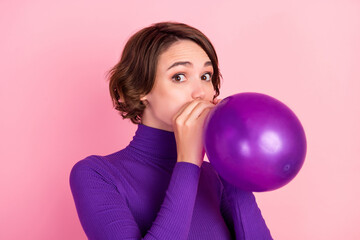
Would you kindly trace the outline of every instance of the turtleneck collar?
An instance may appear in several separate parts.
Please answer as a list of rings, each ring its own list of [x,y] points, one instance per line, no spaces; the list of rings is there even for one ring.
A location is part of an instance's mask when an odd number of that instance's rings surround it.
[[[177,158],[177,154],[176,141],[175,137],[174,132],[167,131],[149,126],[139,123],[136,131],[132,141],[129,143],[128,147],[137,152],[144,154],[150,158],[160,160],[158,161],[176,162]]]

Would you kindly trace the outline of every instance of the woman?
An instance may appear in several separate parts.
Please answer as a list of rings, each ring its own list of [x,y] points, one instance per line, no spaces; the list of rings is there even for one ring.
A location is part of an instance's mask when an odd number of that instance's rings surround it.
[[[219,95],[220,77],[217,55],[211,43],[205,35],[198,30],[185,24],[173,22],[161,22],[140,30],[130,38],[124,48],[121,59],[110,71],[110,93],[115,107],[124,119],[129,118],[138,127],[132,141],[124,149],[105,156],[91,155],[73,165],[70,175],[70,184],[80,222],[89,239],[210,239],[272,239],[253,194],[239,190],[221,178],[208,162],[203,162],[204,154],[202,135],[204,121],[210,110],[220,101],[215,98]]]

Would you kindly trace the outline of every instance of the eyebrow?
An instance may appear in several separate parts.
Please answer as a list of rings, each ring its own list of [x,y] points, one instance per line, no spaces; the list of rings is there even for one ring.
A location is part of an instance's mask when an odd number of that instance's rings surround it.
[[[188,65],[193,66],[193,64],[191,62],[187,61],[178,61],[180,62],[176,62],[171,65],[167,70],[167,71],[172,68],[176,66],[181,65],[187,66]],[[211,61],[207,61],[206,63],[205,61],[204,67],[208,66],[212,66],[212,62]]]

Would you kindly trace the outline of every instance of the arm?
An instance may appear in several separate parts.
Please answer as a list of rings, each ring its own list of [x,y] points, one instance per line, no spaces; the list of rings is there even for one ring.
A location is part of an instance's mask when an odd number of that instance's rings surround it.
[[[115,185],[108,181],[97,171],[90,166],[87,161],[79,161],[72,169],[70,175],[70,185],[79,218],[82,226],[86,234],[89,239],[142,239],[140,230],[127,204],[125,196],[120,192]],[[162,205],[153,224],[143,239],[187,239],[197,192],[198,184],[200,173],[200,169],[197,165],[185,162],[180,162],[175,165],[169,185]]]
[[[273,239],[268,228],[267,227],[260,210],[256,202],[255,196],[252,192],[244,191],[237,188],[233,185],[229,183],[225,180],[219,175],[220,180],[222,184],[223,188],[221,199],[221,212],[223,216],[225,221],[230,229],[236,237],[237,240],[241,239],[252,240],[264,240]]]

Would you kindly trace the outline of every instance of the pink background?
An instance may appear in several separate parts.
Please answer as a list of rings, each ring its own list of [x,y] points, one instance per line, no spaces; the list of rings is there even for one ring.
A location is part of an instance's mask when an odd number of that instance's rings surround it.
[[[172,3],[168,1],[72,1],[8,1],[0,1],[0,74],[1,78],[0,99],[0,154],[1,164],[0,175],[1,205],[0,220],[0,239],[86,239],[77,216],[68,181],[70,169],[80,159],[93,154],[105,155],[123,149],[131,140],[136,128],[130,121],[124,121],[112,107],[105,74],[118,60],[125,42],[136,31],[155,22],[169,20],[184,22],[198,28],[210,38],[217,51],[223,76],[220,98],[241,92],[250,91],[265,93],[282,101],[293,110],[302,123],[307,136],[308,150],[304,166],[295,179],[283,188],[271,192],[255,193],[260,208],[274,238],[286,240],[321,239],[360,239],[359,221],[360,217],[360,175],[360,106],[360,2],[347,0],[323,0],[291,1],[287,0],[261,1],[192,1],[185,0]]]

